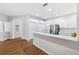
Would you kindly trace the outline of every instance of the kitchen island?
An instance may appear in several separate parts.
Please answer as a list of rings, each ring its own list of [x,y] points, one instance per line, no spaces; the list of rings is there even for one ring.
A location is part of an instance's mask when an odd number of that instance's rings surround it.
[[[48,54],[61,55],[71,55],[74,54],[72,55],[79,54],[79,43],[77,38],[75,37],[65,36],[59,35],[49,34],[45,33],[41,33],[37,32],[38,33],[33,33],[34,39],[34,44],[39,47],[43,50],[47,52]]]

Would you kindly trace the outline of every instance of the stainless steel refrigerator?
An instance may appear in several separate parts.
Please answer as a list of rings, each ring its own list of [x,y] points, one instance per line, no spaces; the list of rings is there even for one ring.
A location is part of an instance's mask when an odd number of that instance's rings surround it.
[[[59,35],[60,30],[60,26],[57,24],[53,24],[55,25],[50,25],[50,34],[54,34]]]

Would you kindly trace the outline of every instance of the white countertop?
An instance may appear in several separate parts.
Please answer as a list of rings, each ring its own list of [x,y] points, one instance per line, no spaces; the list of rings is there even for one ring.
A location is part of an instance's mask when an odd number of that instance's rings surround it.
[[[33,33],[35,34],[44,35],[46,36],[53,37],[61,39],[70,40],[74,41],[78,41],[77,37],[73,37],[67,36],[58,35],[45,33],[37,32]]]

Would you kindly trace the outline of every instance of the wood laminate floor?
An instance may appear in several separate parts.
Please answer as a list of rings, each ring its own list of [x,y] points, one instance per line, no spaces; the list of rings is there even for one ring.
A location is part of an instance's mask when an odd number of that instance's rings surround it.
[[[33,44],[31,41],[27,41],[23,39],[10,39],[0,42],[0,55],[47,55],[47,53],[46,53],[34,45]]]

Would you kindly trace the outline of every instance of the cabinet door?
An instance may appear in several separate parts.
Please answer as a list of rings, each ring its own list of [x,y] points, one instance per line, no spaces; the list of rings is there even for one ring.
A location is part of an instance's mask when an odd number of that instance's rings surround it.
[[[38,31],[37,23],[33,22],[30,22],[30,26],[28,27],[30,27],[29,32],[30,30],[30,36],[29,34],[31,40],[33,37],[33,33]]]
[[[46,31],[46,25],[43,23],[38,23],[38,32],[40,32],[45,33]]]
[[[3,40],[3,23],[0,19],[0,41]]]
[[[11,23],[10,22],[6,22],[5,20],[4,25],[4,38],[7,39],[11,38],[11,25],[10,27]]]
[[[34,36],[34,44],[39,47],[41,48],[39,49],[41,49],[48,53],[48,54],[55,55],[79,55],[79,51],[66,47],[62,45],[57,44],[53,42],[48,41],[44,39],[41,38],[43,37],[39,38],[38,36]],[[47,39],[47,38],[46,37],[46,39]]]
[[[33,34],[33,32],[37,32],[38,30],[38,28],[37,23],[31,22],[30,23],[30,30]]]

